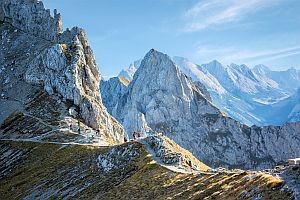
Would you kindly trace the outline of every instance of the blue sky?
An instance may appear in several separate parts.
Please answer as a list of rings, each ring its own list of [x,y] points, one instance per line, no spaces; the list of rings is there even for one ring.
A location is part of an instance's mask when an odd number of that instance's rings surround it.
[[[93,49],[103,77],[116,76],[120,70],[127,67],[133,61],[143,57],[152,47],[172,56],[182,56],[200,64],[216,59],[225,64],[235,63],[253,66],[257,64],[264,64],[275,70],[281,70],[292,67],[300,69],[300,0],[294,0],[87,0],[43,0],[45,7],[52,9],[57,8],[62,15],[64,28],[78,26],[86,30],[90,44]]]

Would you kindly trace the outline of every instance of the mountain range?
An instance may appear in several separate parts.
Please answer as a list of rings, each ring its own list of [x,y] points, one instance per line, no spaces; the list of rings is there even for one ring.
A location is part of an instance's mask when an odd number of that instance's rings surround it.
[[[263,65],[258,65],[251,69],[245,65],[238,65],[234,64],[228,65],[223,65],[216,60],[206,64],[198,65],[185,58],[179,57],[171,57],[175,64],[188,76],[194,81],[199,81],[206,87],[210,94],[212,99],[212,103],[224,112],[233,118],[248,125],[280,125],[286,122],[292,122],[299,121],[297,109],[299,106],[299,101],[291,100],[292,96],[297,96],[297,90],[300,86],[300,71],[292,68],[285,71],[273,71]],[[135,72],[140,66],[141,60],[137,60],[131,64],[129,68],[122,70],[117,77],[124,77],[131,81]],[[280,110],[286,110],[278,116],[273,114],[275,112],[280,112]],[[288,111],[281,106],[289,107]]]
[[[282,126],[269,126],[261,127],[255,126],[249,127],[228,116],[213,104],[204,84],[198,82],[194,82],[190,77],[183,73],[176,63],[167,55],[152,49],[145,56],[133,77],[133,79],[127,87],[121,81],[116,78],[101,82],[100,89],[103,99],[104,105],[108,102],[107,106],[108,112],[114,116],[123,126],[130,138],[133,132],[139,131],[145,134],[152,131],[158,132],[162,132],[167,136],[186,149],[190,151],[199,159],[213,167],[224,166],[232,168],[236,167],[246,169],[261,169],[282,162],[290,156],[299,154],[300,149],[295,147],[299,143],[300,123],[289,123]],[[220,69],[224,68],[215,61],[214,62]]]

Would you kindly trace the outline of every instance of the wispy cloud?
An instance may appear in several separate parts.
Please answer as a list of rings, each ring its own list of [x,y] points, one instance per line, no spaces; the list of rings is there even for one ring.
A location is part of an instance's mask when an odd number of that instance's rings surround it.
[[[187,10],[184,16],[187,21],[184,31],[190,32],[194,31],[198,31],[214,25],[226,23],[234,21],[238,21],[245,17],[249,13],[258,11],[259,9],[272,6],[282,0],[226,0],[228,1],[220,0],[201,0],[191,8]]]
[[[228,54],[226,60],[233,59],[231,60],[250,61],[266,61],[273,60],[278,58],[287,57],[287,56],[300,54],[300,46],[293,46],[295,47],[290,47],[279,49],[272,50],[256,51],[250,52],[252,51],[245,51],[237,52],[233,54],[229,55]]]
[[[200,59],[204,62],[206,62],[215,59],[219,60],[222,62],[229,63],[234,62],[250,64],[252,63],[257,64],[263,62],[294,55],[300,55],[300,46],[294,46],[275,49],[269,50],[251,50],[253,51],[246,50],[242,50],[235,48],[227,48],[217,47],[219,48],[203,47],[204,46],[197,48],[197,55],[198,59]]]

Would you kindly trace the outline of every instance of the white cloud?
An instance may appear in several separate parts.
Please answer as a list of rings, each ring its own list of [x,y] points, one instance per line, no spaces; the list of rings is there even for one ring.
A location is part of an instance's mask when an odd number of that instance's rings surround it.
[[[279,49],[270,50],[258,51],[243,51],[234,53],[230,55],[228,55],[226,59],[240,60],[242,61],[243,60],[247,61],[248,60],[257,60],[262,61],[273,60],[279,58],[286,57],[292,55],[300,54],[300,46],[293,46],[295,47],[290,47]]]
[[[184,31],[190,32],[191,31],[198,31],[206,28],[210,26],[231,22],[233,21],[237,21],[241,19],[251,12],[255,12],[260,9],[268,6],[272,6],[282,0],[221,0],[201,0],[191,8],[187,10],[184,16],[187,21],[186,28],[185,26]]]
[[[212,47],[208,47],[202,46],[197,49],[196,57],[204,62],[207,62],[216,59],[227,64],[233,62],[249,64],[250,63],[254,63],[258,64],[260,62],[268,61],[293,55],[300,55],[300,46],[284,47],[284,48],[268,50],[240,50],[236,48],[224,48],[220,47],[216,48]]]

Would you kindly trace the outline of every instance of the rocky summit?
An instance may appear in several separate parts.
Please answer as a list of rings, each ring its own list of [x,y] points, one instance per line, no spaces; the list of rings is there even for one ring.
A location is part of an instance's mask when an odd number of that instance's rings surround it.
[[[212,105],[210,96],[204,85],[199,82],[194,82],[177,68],[168,56],[153,49],[148,53],[142,61],[134,64],[141,66],[136,72],[131,83],[124,77],[103,81],[84,30],[77,27],[63,31],[61,15],[55,10],[52,15],[39,0],[0,0],[0,186],[0,199],[166,199],[297,199],[299,195],[299,166],[280,166],[273,170],[255,171],[240,169],[227,169],[223,167],[259,168],[270,166],[300,152],[295,147],[299,142],[299,124],[295,123],[279,127],[247,127],[228,117]]]
[[[289,123],[282,126],[250,127],[242,124],[224,114],[212,104],[206,91],[199,84],[195,83],[183,73],[179,69],[168,55],[162,53],[152,49],[146,54],[128,87],[127,92],[120,98],[118,102],[114,99],[116,96],[111,95],[103,102],[117,102],[114,108],[109,104],[113,114],[123,125],[128,134],[138,131],[145,133],[152,131],[162,132],[172,139],[178,144],[192,152],[197,158],[214,167],[226,166],[231,168],[256,169],[260,169],[273,166],[277,164],[285,162],[288,158],[296,156],[300,154],[300,149],[295,147],[299,146],[300,140],[300,122]],[[120,96],[122,92],[116,91]],[[119,81],[119,85],[123,84]]]

